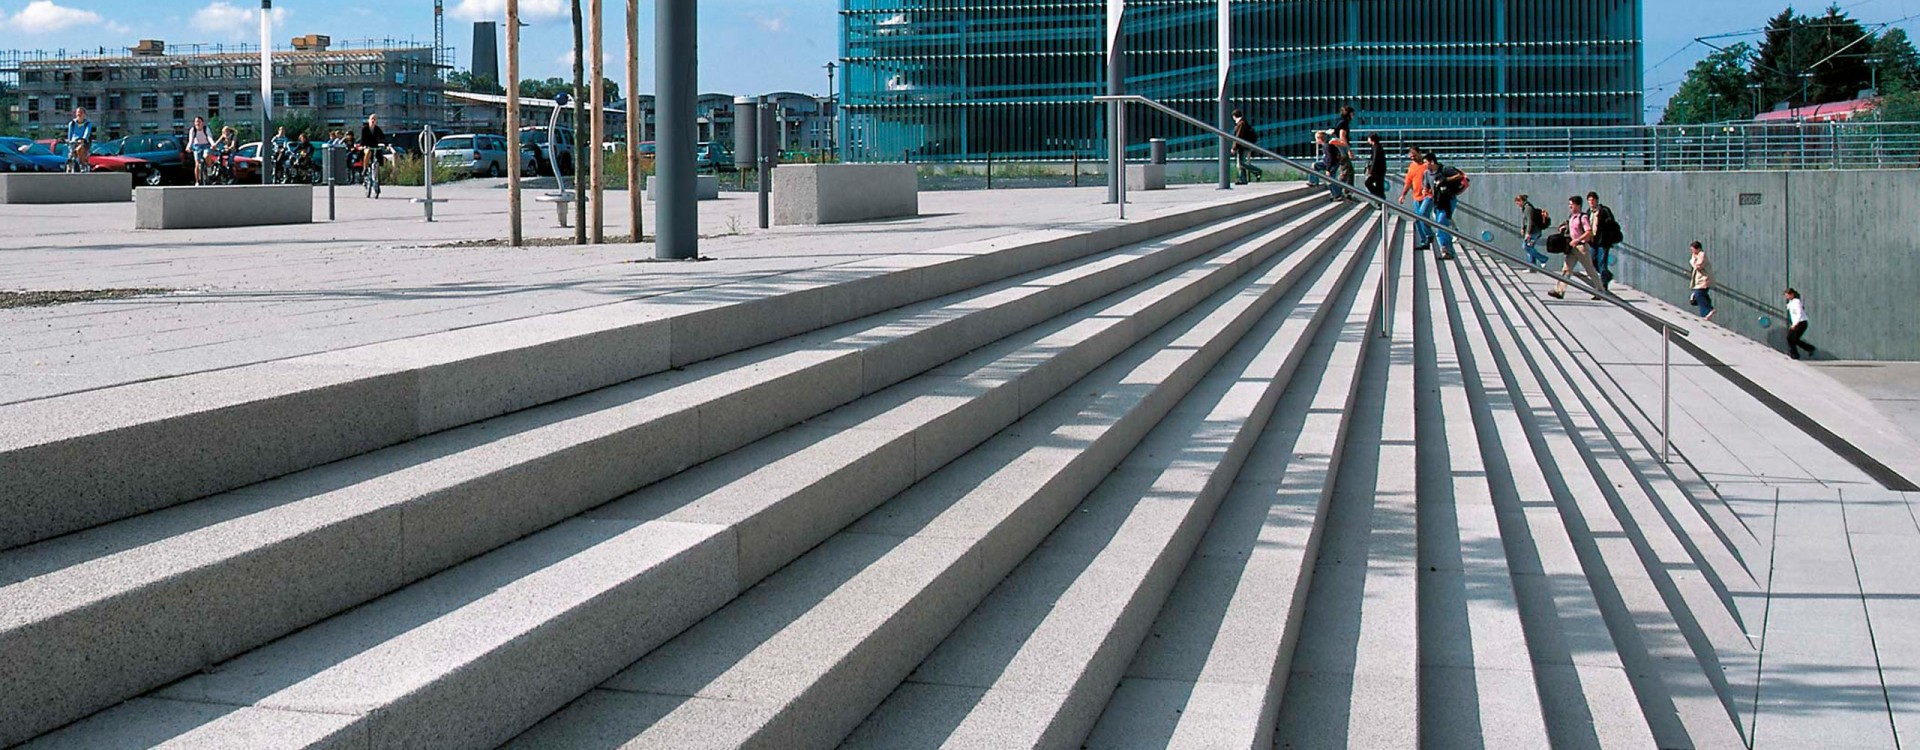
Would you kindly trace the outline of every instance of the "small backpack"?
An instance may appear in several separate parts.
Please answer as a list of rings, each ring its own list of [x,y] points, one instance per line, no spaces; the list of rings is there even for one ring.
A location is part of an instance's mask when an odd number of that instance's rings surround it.
[[[1534,207],[1529,218],[1529,225],[1527,229],[1529,233],[1534,233],[1543,231],[1553,225],[1550,217],[1544,209]]]

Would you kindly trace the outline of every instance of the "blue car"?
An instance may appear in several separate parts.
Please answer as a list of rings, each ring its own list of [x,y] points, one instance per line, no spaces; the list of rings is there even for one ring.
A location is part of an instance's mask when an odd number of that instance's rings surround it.
[[[17,137],[0,137],[0,151],[5,151],[11,156],[23,159],[33,165],[33,169],[22,169],[16,168],[9,171],[26,171],[61,172],[65,170],[66,159],[54,153],[46,147],[27,138]]]
[[[0,148],[0,173],[35,172],[40,171],[39,166],[25,156]]]

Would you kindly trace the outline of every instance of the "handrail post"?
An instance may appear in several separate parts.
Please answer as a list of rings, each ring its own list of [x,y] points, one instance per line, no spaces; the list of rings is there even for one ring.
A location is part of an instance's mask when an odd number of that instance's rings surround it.
[[[1384,204],[1379,207],[1379,230],[1381,237],[1381,248],[1383,268],[1380,293],[1381,301],[1381,338],[1390,338],[1392,334],[1391,324],[1392,310],[1390,290],[1392,286],[1393,274],[1394,269],[1388,212]]]
[[[1661,463],[1668,463],[1670,452],[1670,369],[1671,327],[1663,325],[1661,329],[1662,333],[1662,374],[1661,383],[1662,397],[1661,420]]]

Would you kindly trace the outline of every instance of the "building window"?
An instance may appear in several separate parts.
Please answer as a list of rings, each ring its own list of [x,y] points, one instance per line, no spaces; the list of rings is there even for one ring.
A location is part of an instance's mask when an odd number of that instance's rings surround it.
[[[73,109],[73,101],[71,96],[56,96],[54,100],[54,110],[58,112],[65,112]]]
[[[252,109],[253,95],[251,92],[236,92],[234,96],[233,104],[235,108],[242,109]]]
[[[281,108],[287,106],[287,92],[283,91],[274,91],[272,94],[272,106],[276,108]]]
[[[360,76],[375,77],[381,75],[380,66],[378,63],[361,63],[359,67]]]
[[[159,94],[148,93],[140,95],[140,109],[147,112],[152,112],[158,109],[159,105]]]
[[[123,95],[116,93],[108,94],[107,105],[108,110],[119,110],[123,108]]]
[[[224,66],[215,65],[202,68],[202,77],[209,79],[219,79],[225,77],[226,67]]]
[[[325,92],[325,105],[329,107],[337,107],[346,105],[346,93],[344,89],[330,89]]]
[[[329,63],[325,65],[326,74],[337,76],[347,74],[347,65],[344,63]]]
[[[211,110],[218,109],[221,105],[222,95],[218,92],[210,92],[206,95],[207,103],[207,107]]]
[[[311,106],[311,92],[303,91],[295,91],[287,95],[287,106],[296,107],[307,107]]]
[[[108,70],[107,73],[108,80],[113,81],[119,81],[123,79],[123,71],[116,67]]]
[[[158,68],[146,67],[140,70],[140,80],[158,80],[160,77]]]
[[[78,98],[77,106],[91,111],[98,109],[98,97],[94,95],[83,95]]]
[[[376,104],[376,94],[374,89],[368,88],[363,88],[361,92],[361,105],[372,105]]]
[[[174,80],[183,80],[188,78],[188,69],[184,67],[171,67],[168,72],[169,79]]]
[[[237,79],[250,79],[255,78],[258,69],[257,65],[237,65],[233,67],[233,77]]]
[[[82,70],[82,81],[96,82],[105,80],[105,70],[101,68],[88,68]]]
[[[39,83],[44,81],[44,74],[40,71],[22,71],[21,78],[22,83]]]

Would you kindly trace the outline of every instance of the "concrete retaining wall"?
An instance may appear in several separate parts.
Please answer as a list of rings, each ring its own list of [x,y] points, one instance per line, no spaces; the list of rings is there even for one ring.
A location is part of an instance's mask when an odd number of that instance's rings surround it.
[[[136,196],[136,229],[168,229],[254,226],[309,223],[313,222],[313,187],[308,185],[238,185],[234,186],[205,186],[149,187],[141,189]]]
[[[1920,361],[1920,243],[1910,211],[1920,203],[1920,171],[1909,170],[1792,172],[1475,174],[1467,201],[1510,222],[1518,220],[1511,202],[1516,193],[1526,193],[1558,220],[1564,218],[1568,196],[1596,191],[1621,221],[1627,246],[1616,253],[1616,279],[1676,305],[1688,307],[1690,276],[1687,246],[1693,239],[1704,243],[1714,267],[1716,324],[1780,348],[1785,336],[1783,289],[1792,285],[1804,295],[1812,323],[1807,340],[1821,347],[1821,358]],[[1488,227],[1470,216],[1460,215],[1461,229],[1476,235]],[[1518,240],[1496,230],[1496,241],[1518,253]],[[1767,329],[1757,323],[1763,314],[1773,320]]]
[[[774,170],[771,200],[774,223],[785,226],[843,223],[918,215],[918,181],[916,167],[908,164],[837,164],[833,165],[784,165]]]
[[[696,201],[718,200],[720,191],[719,175],[696,175]],[[644,192],[647,201],[652,202],[656,200],[654,191],[657,180],[647,179]]]
[[[76,174],[54,173],[20,173],[0,174],[0,204],[51,204],[125,202],[132,199],[133,187],[131,174],[124,172],[94,172]]]

